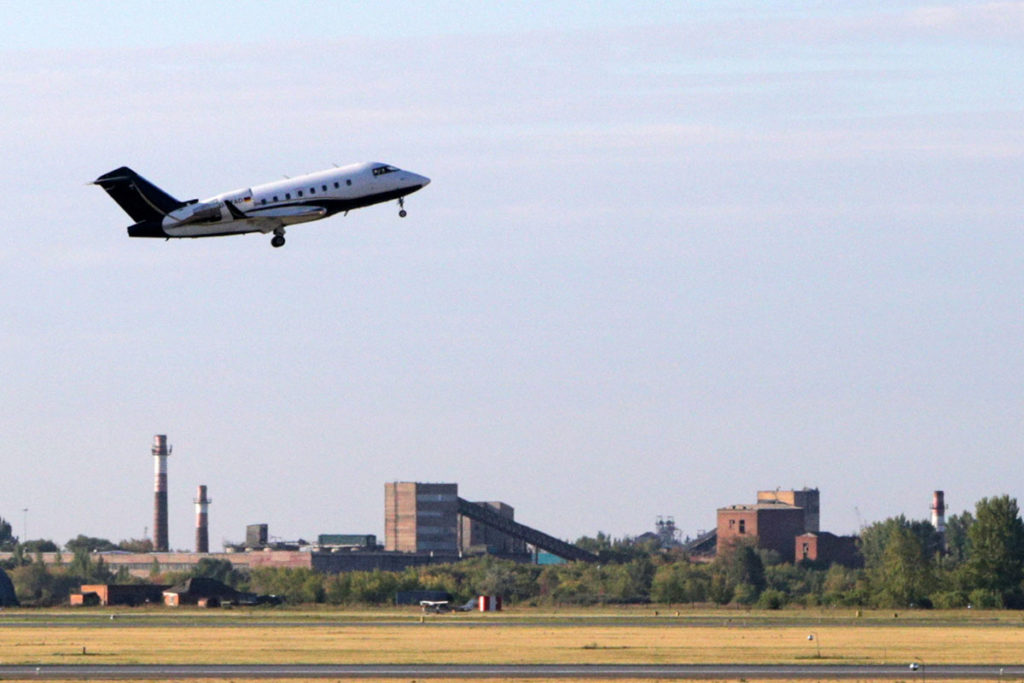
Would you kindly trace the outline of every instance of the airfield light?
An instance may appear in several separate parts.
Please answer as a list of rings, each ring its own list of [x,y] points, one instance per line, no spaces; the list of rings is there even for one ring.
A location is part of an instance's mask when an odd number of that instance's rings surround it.
[[[821,658],[820,641],[815,633],[813,632],[807,635],[807,640],[815,643],[816,649],[816,658]]]

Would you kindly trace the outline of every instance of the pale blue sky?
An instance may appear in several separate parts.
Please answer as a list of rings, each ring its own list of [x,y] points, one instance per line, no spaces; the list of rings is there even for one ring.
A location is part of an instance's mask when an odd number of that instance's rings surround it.
[[[0,514],[22,531],[22,508],[29,507],[29,535],[62,541],[79,532],[116,539],[140,536],[151,523],[151,435],[166,432],[176,447],[170,463],[172,546],[191,546],[195,485],[210,486],[212,544],[241,539],[247,523],[268,522],[274,536],[311,538],[322,532],[383,533],[383,482],[391,480],[456,481],[467,498],[507,501],[521,520],[558,536],[642,533],[667,514],[688,534],[713,525],[715,507],[752,500],[757,488],[816,486],[822,490],[822,528],[842,533],[892,514],[926,517],[932,489],[943,488],[954,512],[987,495],[1023,492],[1024,286],[1021,165],[1024,146],[1024,3],[374,3],[44,3],[9,5],[0,32],[0,184],[9,214],[0,259],[0,464]],[[386,161],[432,177],[432,185],[410,198],[404,221],[390,204],[291,229],[287,247],[274,251],[263,236],[172,242],[127,239],[127,216],[88,180],[125,163],[181,199],[195,197],[362,159]]]

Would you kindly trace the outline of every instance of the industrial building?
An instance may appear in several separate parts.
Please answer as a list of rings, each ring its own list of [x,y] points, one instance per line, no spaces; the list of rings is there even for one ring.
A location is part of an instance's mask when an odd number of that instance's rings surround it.
[[[390,482],[385,485],[385,551],[416,553],[422,552],[457,556],[459,531],[458,516],[458,495],[457,484],[439,483]]]
[[[159,604],[162,600],[162,592],[171,586],[166,585],[144,584],[83,584],[78,592],[70,594],[70,605],[75,606],[82,606],[97,605],[110,606],[114,605],[133,606],[148,604]]]
[[[490,553],[525,562],[533,559],[530,547],[539,555],[545,551],[564,560],[596,561],[596,556],[573,545],[515,521],[513,507],[503,502],[472,503],[459,497],[457,483],[390,482],[385,485],[385,549],[381,551],[374,534],[321,534],[316,545],[270,543],[267,523],[247,525],[245,544],[217,553],[208,553],[208,506],[210,502],[205,485],[198,488],[196,498],[196,552],[131,553],[120,551],[93,553],[112,571],[124,570],[137,577],[147,578],[156,573],[191,570],[203,559],[227,561],[236,569],[246,571],[259,567],[306,568],[325,573],[356,571],[401,571],[409,567],[456,561],[467,554]],[[166,523],[166,456],[170,451],[163,434],[154,438],[153,454],[158,458],[157,471],[165,476],[157,478],[155,514]],[[59,564],[63,559],[60,553],[41,553],[45,564]],[[104,602],[112,598],[92,591],[85,592],[97,594],[87,599]],[[114,599],[138,599],[127,592],[118,593]],[[9,558],[12,553],[0,553],[0,560]],[[162,530],[154,539],[165,540]]]
[[[524,541],[501,531],[489,525],[466,516],[461,516],[459,528],[459,547],[462,555],[481,554],[487,554],[503,556],[519,556],[527,554],[527,547]],[[492,509],[499,515],[508,520],[514,520],[514,507],[502,502],[492,501],[490,502],[477,502],[476,505]]]
[[[717,510],[716,527],[685,544],[684,548],[694,559],[708,561],[723,550],[741,542],[749,542],[762,549],[775,550],[784,561],[793,562],[799,557],[795,538],[804,534],[817,534],[820,526],[820,495],[817,489],[804,488],[797,490],[787,490],[757,491],[757,503],[730,505]]]
[[[749,541],[759,548],[777,551],[784,561],[794,562],[794,540],[797,536],[806,532],[804,509],[793,505],[772,502],[749,505],[735,505],[719,509],[717,513],[717,540],[719,553],[740,541]]]
[[[863,567],[863,559],[857,546],[857,538],[853,536],[840,536],[827,532],[810,532],[795,537],[795,555],[796,561],[817,562],[828,564],[838,564],[848,567]]]
[[[515,521],[513,507],[500,502],[479,504],[458,497],[458,485],[453,483],[438,483],[390,482],[385,485],[385,550],[408,553],[428,553],[434,556],[452,558],[460,556],[464,548],[492,545],[496,548],[515,549],[531,546],[539,550],[544,550],[567,560],[596,561],[596,556],[573,545]]]
[[[757,491],[757,503],[766,505],[773,504],[782,504],[803,509],[804,521],[803,525],[806,532],[818,532],[820,528],[820,495],[818,489],[803,488],[799,490],[789,490]]]

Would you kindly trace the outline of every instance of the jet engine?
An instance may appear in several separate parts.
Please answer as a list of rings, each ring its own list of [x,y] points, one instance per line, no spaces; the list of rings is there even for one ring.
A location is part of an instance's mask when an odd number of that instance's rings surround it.
[[[176,210],[168,214],[167,218],[171,220],[171,226],[178,226],[200,222],[215,222],[221,220],[222,216],[221,210],[223,205],[218,201],[211,202],[191,204]]]

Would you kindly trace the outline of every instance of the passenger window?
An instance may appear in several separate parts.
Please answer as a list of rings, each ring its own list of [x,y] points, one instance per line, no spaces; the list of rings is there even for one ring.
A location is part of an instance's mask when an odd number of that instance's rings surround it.
[[[315,194],[315,188],[310,187],[310,194]]]
[[[286,200],[290,200],[291,198],[290,192],[285,194]]]
[[[322,191],[326,192],[328,190],[327,185],[322,185]]]
[[[273,202],[278,202],[279,200],[278,196],[277,195],[273,196]]]
[[[335,189],[339,189],[339,184],[338,182],[334,182],[334,187]]]
[[[349,180],[346,180],[346,184],[349,186],[353,185],[351,179],[347,179]]]
[[[298,190],[297,192],[297,196],[300,197],[304,196],[303,195],[303,191],[302,190]]]
[[[266,198],[262,198],[260,201],[261,205],[265,205],[267,202]]]

